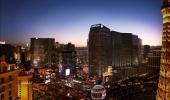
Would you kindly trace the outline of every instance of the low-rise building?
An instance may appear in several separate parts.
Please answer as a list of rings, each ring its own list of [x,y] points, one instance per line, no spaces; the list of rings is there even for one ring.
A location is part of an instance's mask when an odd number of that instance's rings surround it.
[[[18,98],[21,100],[32,100],[32,75],[23,73],[20,73],[18,77],[17,78],[18,82],[17,80],[18,84]]]
[[[4,57],[3,56],[0,60],[0,100],[19,100],[17,99],[22,100],[32,100],[32,85],[31,78],[32,80],[32,75],[26,73],[19,68],[14,64],[7,64]]]
[[[0,61],[0,100],[13,100],[17,98],[17,78],[20,71],[20,69],[18,68],[16,68],[15,64],[7,64],[4,58],[1,58]]]

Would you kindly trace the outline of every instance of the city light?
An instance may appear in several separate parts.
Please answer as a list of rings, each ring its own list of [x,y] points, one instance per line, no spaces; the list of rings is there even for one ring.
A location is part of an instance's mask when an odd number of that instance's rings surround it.
[[[66,76],[70,75],[70,69],[66,69],[65,72],[66,70]]]
[[[170,44],[170,0],[135,0],[137,1],[129,0],[70,0],[65,1],[59,0],[23,0],[17,1],[0,0],[0,7],[1,11],[0,18],[0,100],[170,100]]]

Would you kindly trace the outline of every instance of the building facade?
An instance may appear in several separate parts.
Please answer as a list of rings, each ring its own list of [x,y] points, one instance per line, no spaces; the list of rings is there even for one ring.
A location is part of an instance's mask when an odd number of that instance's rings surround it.
[[[112,63],[112,53],[111,46],[112,48],[111,44],[112,46],[111,40],[112,40],[111,36],[110,29],[101,24],[95,24],[97,25],[92,25],[90,29],[88,41],[88,55],[89,69],[90,75],[94,76],[95,75],[100,76],[101,78],[102,73],[106,71],[107,70],[107,66],[111,65]]]
[[[16,64],[7,64],[5,60],[5,58],[1,58],[0,61],[0,100],[16,100],[17,98],[17,78],[20,71],[15,65]]]
[[[0,60],[0,100],[32,100],[32,84],[31,79],[32,81],[32,75],[22,74],[21,73],[21,69],[16,66],[15,64],[7,64],[5,60],[6,59],[2,57]]]
[[[55,62],[55,58],[53,56],[55,45],[55,39],[53,38],[31,38],[31,46],[30,50],[32,55],[32,59],[34,66],[38,66],[44,64],[46,64],[50,63],[48,64]]]
[[[163,17],[163,27],[162,42],[161,59],[160,72],[159,81],[157,93],[157,100],[170,100],[170,0],[163,0],[163,5],[161,9],[161,10]]]
[[[76,47],[76,51],[77,61],[78,66],[81,66],[88,63],[87,60],[88,62],[88,56],[87,58],[88,51],[87,47]]]
[[[114,31],[112,31],[108,28],[105,26],[101,24],[94,24],[96,25],[92,25],[90,29],[88,41],[88,55],[89,67],[90,75],[92,76],[96,75],[99,77],[101,77],[104,72],[107,71],[107,66],[113,66],[113,69],[117,68],[120,69],[126,67],[132,67],[137,66],[140,64],[141,54],[141,39],[137,38],[139,37],[130,33],[122,33]]]
[[[18,86],[18,96],[19,100],[32,100],[32,75],[28,74],[23,74],[21,72],[17,78]]]
[[[148,57],[147,61],[148,67],[157,68],[161,67],[160,66],[161,52],[161,47],[156,48],[151,50],[150,51],[148,54],[147,59]]]
[[[137,66],[140,64],[141,58],[141,39],[137,38],[139,37],[130,33],[120,33],[113,31],[112,32],[112,66],[116,68],[130,67]]]
[[[59,60],[59,66],[60,74],[61,76],[74,75],[76,74],[76,52],[74,44],[69,43],[67,44],[60,44],[59,48],[58,46]]]
[[[149,51],[150,53],[151,47],[148,45],[144,45],[143,48],[143,58],[144,62],[147,62],[148,56]]]
[[[14,51],[15,47],[9,44],[0,44],[0,57],[5,56],[5,61],[8,63],[15,63],[16,61],[14,55]]]

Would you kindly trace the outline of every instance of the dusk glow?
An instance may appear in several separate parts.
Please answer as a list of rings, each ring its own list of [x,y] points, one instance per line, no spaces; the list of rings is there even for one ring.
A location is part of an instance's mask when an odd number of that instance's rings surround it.
[[[42,37],[55,38],[57,42],[64,43],[71,42],[79,46],[87,46],[87,40],[90,26],[93,24],[97,24],[99,23],[103,24],[108,27],[112,30],[123,32],[127,32],[135,34],[139,36],[142,40],[143,44],[156,45],[161,45],[161,37],[162,29],[161,14],[160,9],[162,0],[104,0],[106,1],[100,0],[0,0],[0,41],[5,41],[8,43],[29,43],[31,37]]]

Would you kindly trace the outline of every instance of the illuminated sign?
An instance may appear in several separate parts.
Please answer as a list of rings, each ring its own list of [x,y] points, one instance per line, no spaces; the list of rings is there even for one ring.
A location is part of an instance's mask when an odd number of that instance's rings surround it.
[[[70,75],[70,69],[66,69],[65,72],[66,70],[66,76]]]

